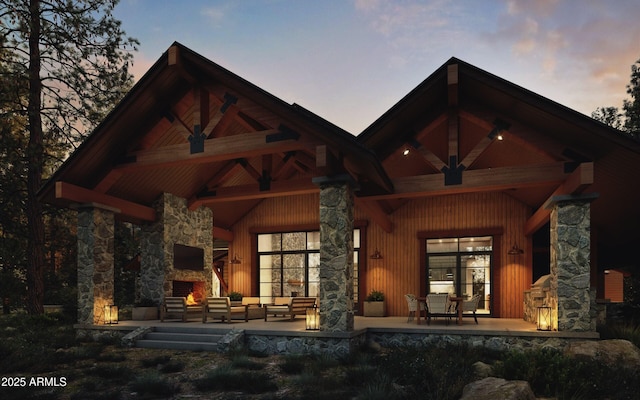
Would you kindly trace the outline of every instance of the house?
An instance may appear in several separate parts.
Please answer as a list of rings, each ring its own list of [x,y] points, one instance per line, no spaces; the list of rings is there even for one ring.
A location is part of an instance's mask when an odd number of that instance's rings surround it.
[[[296,104],[288,104],[180,44],[173,44],[40,191],[41,200],[78,210],[79,323],[99,323],[102,307],[113,301],[113,220],[117,218],[139,224],[142,231],[141,268],[142,296],[157,300],[191,289],[199,295],[235,291],[268,299],[295,294],[319,297],[322,331],[349,331],[367,293],[378,289],[386,294],[388,315],[406,314],[405,293],[452,292],[462,296],[482,295],[479,312],[495,318],[523,318],[524,293],[539,276],[551,274],[549,304],[554,312],[554,326],[560,330],[588,331],[596,328],[590,312],[598,283],[599,265],[637,263],[632,246],[640,240],[636,225],[640,218],[640,190],[634,186],[640,171],[640,144],[616,130],[453,57],[356,137]],[[222,269],[214,256],[215,242],[228,243],[228,257]]]

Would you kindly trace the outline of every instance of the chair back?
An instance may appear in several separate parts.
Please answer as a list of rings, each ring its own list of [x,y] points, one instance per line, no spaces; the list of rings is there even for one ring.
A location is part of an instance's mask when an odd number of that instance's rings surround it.
[[[416,311],[417,309],[417,301],[415,295],[411,294],[405,294],[405,298],[407,302],[408,306],[408,310],[411,312],[412,311]]]
[[[429,313],[445,313],[449,312],[449,305],[450,307],[449,298],[449,294],[428,294],[426,301]]]
[[[463,301],[462,306],[463,312],[468,311],[476,312],[481,296],[480,294],[476,294],[469,300]]]
[[[217,313],[215,312],[225,313],[229,310],[230,306],[230,297],[208,297],[205,304],[206,312],[211,313]]]

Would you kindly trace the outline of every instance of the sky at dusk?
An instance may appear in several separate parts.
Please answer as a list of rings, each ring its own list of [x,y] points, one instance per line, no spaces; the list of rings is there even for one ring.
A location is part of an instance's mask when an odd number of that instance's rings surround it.
[[[599,106],[621,106],[630,78],[632,64],[640,58],[640,0],[433,0],[429,1],[407,0],[390,1],[372,0],[121,0],[114,13],[128,35],[137,38],[141,43],[135,56],[134,73],[137,79],[176,41],[289,103],[297,103],[342,128],[357,135],[449,59],[455,57],[589,116]]]

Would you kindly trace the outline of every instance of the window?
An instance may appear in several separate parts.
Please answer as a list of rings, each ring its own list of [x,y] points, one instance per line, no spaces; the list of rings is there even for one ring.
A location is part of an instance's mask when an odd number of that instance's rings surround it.
[[[444,238],[432,239],[426,239],[426,272],[428,293],[446,293],[455,294],[468,299],[477,294],[481,295],[478,307],[478,312],[490,313],[490,305],[493,239],[490,235],[479,237]]]
[[[301,232],[271,233],[257,235],[258,246],[259,292],[262,302],[267,303],[274,297],[300,296],[319,297],[320,253],[320,231],[315,231]],[[358,285],[359,280],[358,273],[358,265],[360,242],[360,232],[357,228],[354,232],[354,301],[357,301]]]

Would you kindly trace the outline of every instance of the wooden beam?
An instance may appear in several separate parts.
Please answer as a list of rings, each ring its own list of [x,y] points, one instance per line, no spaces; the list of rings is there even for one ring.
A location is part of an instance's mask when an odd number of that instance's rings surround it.
[[[364,210],[365,213],[378,225],[386,232],[390,234],[393,230],[393,224],[392,222],[386,213],[382,208],[376,201],[372,201],[360,198],[356,196],[355,201],[357,206]]]
[[[429,150],[424,147],[420,142],[416,141],[407,145],[412,147],[430,164],[438,171],[442,170],[446,165],[439,157]]]
[[[310,149],[314,148],[314,143],[306,140],[298,140],[292,139],[273,142],[268,142],[267,137],[272,134],[280,132],[277,130],[267,130],[226,137],[209,139],[204,142],[204,152],[190,154],[190,143],[184,143],[133,152],[127,156],[134,158],[135,162],[121,164],[115,167],[119,170],[134,170],[146,168],[168,167],[183,164],[196,164],[216,162],[240,158],[249,158],[276,152],[284,152],[305,149]]]
[[[580,164],[568,177],[551,195],[544,203],[545,205],[553,196],[563,195],[580,194],[589,186],[594,183],[594,164],[591,162]],[[525,224],[524,229],[526,236],[533,234],[545,224],[549,219],[551,210],[542,206],[529,218]]]
[[[121,171],[114,170],[110,170],[104,178],[95,186],[93,190],[100,193],[106,193],[117,181],[123,174]]]
[[[493,143],[494,139],[488,136],[484,136],[459,164],[463,164],[468,169],[479,156]]]
[[[214,195],[200,196],[190,201],[189,206],[190,209],[196,208],[202,205],[236,201],[260,199],[284,196],[315,193],[319,192],[319,187],[312,182],[310,178],[301,178],[301,179],[285,181],[272,181],[270,190],[264,191],[260,191],[258,185],[254,184],[228,187],[223,187],[216,190]]]
[[[486,191],[496,191],[558,183],[562,182],[567,176],[564,170],[564,162],[536,165],[503,167],[480,170],[463,170],[463,182],[457,185],[445,185],[443,174],[434,174],[397,178],[392,180],[395,189],[394,193],[388,194],[367,196],[366,199],[383,199],[404,198]]]
[[[68,201],[82,204],[85,203],[96,203],[120,210],[120,214],[141,221],[155,221],[156,218],[154,209],[146,206],[85,188],[61,181],[55,182],[55,195],[56,199],[63,199]]]
[[[227,162],[211,176],[207,179],[205,179],[206,185],[207,190],[212,190],[216,187],[222,184],[242,169],[241,165],[234,161]]]
[[[454,159],[457,164],[458,156],[459,142],[459,123],[457,109],[453,108],[449,110],[448,117],[448,153],[450,161]],[[451,162],[449,162],[449,168],[454,168],[458,165],[451,165]]]
[[[232,231],[219,227],[214,226],[213,229],[213,237],[216,238],[224,240],[228,242],[232,242],[234,239],[234,235]]]
[[[459,81],[458,72],[458,64],[447,65],[447,73],[448,95],[448,103],[449,107],[458,107],[458,85]]]

